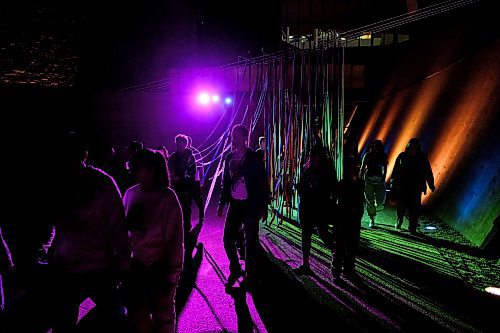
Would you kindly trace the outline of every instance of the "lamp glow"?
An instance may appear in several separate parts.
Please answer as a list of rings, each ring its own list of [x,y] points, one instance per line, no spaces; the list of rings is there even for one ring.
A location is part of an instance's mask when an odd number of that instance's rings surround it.
[[[496,287],[489,287],[485,288],[485,291],[491,294],[498,296],[500,296],[500,288]]]
[[[209,95],[206,93],[201,93],[198,97],[198,99],[199,103],[205,105],[209,103],[210,99]]]

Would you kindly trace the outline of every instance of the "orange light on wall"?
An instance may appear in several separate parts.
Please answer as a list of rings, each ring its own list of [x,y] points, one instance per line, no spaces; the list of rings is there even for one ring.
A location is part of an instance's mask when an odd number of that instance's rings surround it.
[[[397,117],[402,110],[402,102],[403,98],[402,94],[398,94],[393,101],[387,111],[385,118],[383,122],[379,128],[378,131],[374,137],[374,139],[380,139],[385,143],[389,133],[393,128],[394,123]]]
[[[433,77],[427,80],[425,85],[420,85],[418,92],[415,92],[413,88],[405,93],[406,98],[412,98],[411,94],[415,94],[415,99],[408,106],[409,110],[406,112],[406,116],[401,127],[393,130],[398,130],[399,134],[389,153],[389,162],[387,176],[387,181],[391,177],[395,161],[400,152],[404,151],[406,145],[411,138],[418,137],[421,130],[429,114],[432,110],[444,84],[446,83],[449,73],[443,73],[442,75]]]
[[[361,136],[358,143],[358,152],[360,152],[365,146],[369,137],[370,137],[372,133],[375,128],[375,125],[377,121],[380,116],[382,111],[385,107],[388,102],[388,98],[385,98],[385,99],[376,104],[375,108],[372,112],[370,117],[365,126]]]
[[[488,123],[488,118],[496,111],[492,110],[486,113],[488,106],[498,93],[498,80],[497,76],[498,72],[493,70],[490,66],[486,66],[489,62],[485,61],[479,63],[476,67],[471,78],[467,82],[466,86],[462,87],[459,99],[455,101],[452,113],[447,117],[447,121],[443,124],[442,129],[437,137],[433,146],[428,155],[434,174],[436,188],[444,188],[454,172],[457,170],[463,160],[479,142],[478,129],[484,128]],[[423,202],[428,201],[433,195],[429,193],[423,198]],[[477,111],[482,109],[482,113]],[[474,127],[475,131],[471,132]]]

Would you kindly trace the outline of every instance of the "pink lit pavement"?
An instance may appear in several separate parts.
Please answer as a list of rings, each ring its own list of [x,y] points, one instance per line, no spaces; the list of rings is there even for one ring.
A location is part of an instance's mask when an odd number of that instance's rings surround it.
[[[242,326],[238,331],[238,317],[236,312],[235,299],[226,293],[224,284],[229,272],[229,262],[225,254],[223,246],[223,232],[224,220],[214,216],[206,218],[203,228],[199,236],[198,241],[204,244],[204,251],[195,284],[184,308],[179,315],[178,328],[178,333],[213,332],[246,332],[246,331],[263,333],[267,331],[254,305],[251,293],[246,293],[246,302],[248,313],[240,313],[240,324],[245,321],[245,317],[250,316],[251,321],[245,330]]]
[[[199,254],[195,248],[193,261],[198,263],[199,267],[196,277],[190,282],[185,283],[178,288],[178,303],[181,308],[178,314],[178,333],[238,332],[251,332],[266,333],[267,331],[255,307],[251,293],[239,293],[240,297],[233,297],[226,293],[224,284],[229,273],[229,263],[223,247],[223,235],[224,219],[213,216],[208,216],[197,240],[204,244]],[[86,299],[80,306],[79,319],[82,319],[95,305],[90,299]],[[238,304],[238,315],[236,308]]]

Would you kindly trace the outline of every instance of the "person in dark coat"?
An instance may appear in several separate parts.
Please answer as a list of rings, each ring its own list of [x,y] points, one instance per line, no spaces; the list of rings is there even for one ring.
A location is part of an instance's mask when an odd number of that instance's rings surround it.
[[[192,189],[195,178],[196,170],[196,162],[192,150],[188,148],[188,139],[186,135],[178,134],[175,138],[176,150],[170,157],[168,161],[168,169],[170,177],[170,183],[178,198],[182,208],[184,232],[185,256],[184,261],[186,269],[191,265],[192,255],[195,245],[194,240],[191,236],[192,225],[191,220],[193,193]]]
[[[435,190],[433,173],[429,162],[425,154],[422,152],[420,143],[418,139],[412,138],[407,145],[405,151],[399,154],[396,160],[392,177],[392,185],[396,189],[398,205],[397,206],[397,221],[395,225],[395,229],[400,229],[403,222],[404,215],[408,210],[409,218],[409,232],[416,233],[418,225],[418,220],[420,212],[421,200],[421,194],[427,192],[427,185],[433,191]]]
[[[67,332],[75,330],[78,317],[79,305],[86,297],[90,297],[96,304],[96,316],[104,326],[102,330],[110,330],[121,320],[123,312],[117,292],[118,278],[128,271],[131,257],[130,246],[124,220],[124,210],[120,192],[113,178],[101,170],[86,164],[88,153],[84,142],[78,134],[70,133],[62,144],[64,149],[61,154],[64,160],[60,168],[61,172],[53,181],[51,191],[54,204],[50,209],[55,229],[55,236],[51,246],[49,262],[52,266],[53,280],[54,322],[52,328],[53,332]]]
[[[359,245],[360,238],[361,222],[364,209],[364,182],[359,178],[360,162],[358,158],[352,157],[347,157],[344,163],[344,177],[338,184],[337,188],[338,204],[338,212],[339,218],[334,226],[334,232],[335,244],[334,249],[335,253],[332,268],[332,275],[335,279],[343,272],[349,274],[354,273],[356,253]]]
[[[309,158],[302,171],[298,185],[298,192],[300,197],[299,210],[299,219],[302,230],[302,242],[303,264],[295,271],[299,274],[311,274],[310,264],[309,260],[311,247],[311,238],[315,226],[321,239],[332,252],[333,248],[333,237],[328,230],[329,218],[335,213],[333,208],[335,204],[334,200],[336,183],[336,173],[332,162],[328,159],[325,148],[320,145],[316,145],[310,151]],[[325,212],[330,211],[330,213]]]

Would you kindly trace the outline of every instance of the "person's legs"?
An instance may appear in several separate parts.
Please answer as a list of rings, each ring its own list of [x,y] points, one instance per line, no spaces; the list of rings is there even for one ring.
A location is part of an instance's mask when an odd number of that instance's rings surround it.
[[[155,276],[153,282],[154,286],[152,295],[153,299],[152,306],[153,332],[166,333],[174,333],[176,325],[175,298],[179,277],[170,275],[164,264],[158,264],[154,272]]]
[[[236,242],[237,251],[241,260],[245,260],[246,256],[245,249],[245,241],[243,224],[241,224],[239,229],[238,232],[238,236]]]
[[[409,199],[408,207],[409,215],[409,231],[413,233],[415,233],[418,227],[418,221],[420,212],[421,198],[421,194],[420,190],[416,189],[412,191],[411,196]]]
[[[53,292],[54,300],[54,311],[52,329],[53,333],[64,332],[72,332],[76,327],[76,323],[78,319],[79,306],[82,300],[81,294],[82,292],[82,287],[80,284],[81,280],[78,276],[78,274],[74,274],[61,272],[56,272],[54,278]]]
[[[320,238],[327,247],[328,249],[333,250],[334,245],[333,238],[332,234],[329,232],[328,227],[328,223],[327,225],[324,221],[317,223],[317,226],[318,234]]]
[[[184,236],[189,235],[190,232],[192,227],[191,220],[191,214],[192,210],[191,207],[192,203],[192,199],[191,195],[188,191],[185,191],[181,192],[177,192],[178,197],[181,207],[183,215],[184,229]]]
[[[187,271],[190,268],[192,260],[192,253],[195,245],[191,235],[192,224],[191,223],[191,210],[192,201],[191,194],[186,191],[180,191],[176,192],[178,196],[179,202],[181,206],[183,217],[184,243],[184,265]]]
[[[192,197],[198,209],[199,215],[198,213],[199,218],[199,222],[203,222],[204,220],[204,205],[203,200],[201,194],[201,189],[200,182],[198,181],[194,183]]]
[[[346,238],[344,226],[337,226],[334,231],[334,236],[335,240],[334,247],[334,252],[335,252],[332,263],[332,274],[337,277],[341,273],[345,258]],[[341,222],[344,223],[344,221]]]
[[[303,208],[299,209],[300,219],[300,223],[302,231],[302,235],[301,244],[302,246],[303,264],[304,267],[309,267],[310,265],[309,261],[311,246],[311,240],[313,229],[313,225],[310,214]]]
[[[152,294],[149,289],[151,286],[151,282],[150,273],[148,267],[138,263],[134,263],[131,268],[130,277],[131,275],[129,288],[130,292],[130,300],[128,306],[128,316],[135,332],[150,332],[152,329],[152,322],[150,316],[151,310],[151,306],[148,300],[150,295]]]
[[[401,229],[405,213],[407,209],[407,204],[408,198],[407,200],[408,195],[406,189],[401,189],[398,191],[397,212],[397,221],[395,226],[397,229]]]
[[[256,275],[256,264],[257,250],[259,239],[259,220],[255,212],[250,211],[248,207],[246,207],[246,215],[243,222],[244,226],[245,246],[245,263],[246,279],[254,279]]]
[[[386,199],[386,189],[384,180],[381,181],[381,182],[375,185],[374,186],[374,191],[376,199],[377,206],[376,207],[376,211],[378,212],[383,210],[384,208],[385,203]]]
[[[239,236],[239,229],[242,222],[241,208],[238,202],[234,201],[230,205],[227,214],[224,229],[224,234],[223,239],[225,252],[230,262],[230,275],[228,279],[228,284],[234,284],[239,276],[242,276],[241,267],[239,263],[238,255],[236,246],[236,242]]]
[[[376,210],[375,201],[376,200],[374,184],[369,180],[367,179],[365,182],[365,192],[366,206],[367,212],[370,218],[369,228],[374,227],[375,223]]]
[[[110,270],[104,270],[100,271],[90,272],[87,278],[86,278],[89,284],[89,293],[96,305],[96,312],[97,318],[103,327],[107,328],[109,330],[117,326],[122,318],[122,309],[117,292],[117,282]]]
[[[348,221],[349,225],[349,234],[346,238],[345,258],[344,265],[344,271],[347,273],[353,273],[355,266],[355,261],[360,239],[360,229],[361,221],[355,219],[351,219]]]

